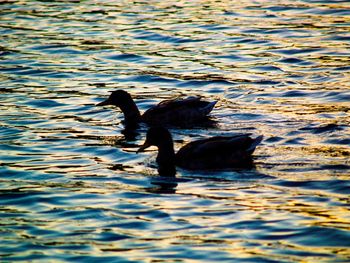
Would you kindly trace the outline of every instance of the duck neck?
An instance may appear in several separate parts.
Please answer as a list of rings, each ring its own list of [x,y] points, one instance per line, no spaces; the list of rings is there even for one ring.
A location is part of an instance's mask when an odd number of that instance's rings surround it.
[[[173,143],[172,141],[163,141],[158,147],[158,154],[156,160],[158,164],[158,170],[159,172],[164,171],[168,172],[171,171],[175,171],[175,153]]]
[[[120,108],[124,115],[125,121],[125,123],[137,123],[141,120],[140,119],[141,116],[138,108],[134,101],[130,98],[130,100],[125,101],[121,106],[120,104]]]

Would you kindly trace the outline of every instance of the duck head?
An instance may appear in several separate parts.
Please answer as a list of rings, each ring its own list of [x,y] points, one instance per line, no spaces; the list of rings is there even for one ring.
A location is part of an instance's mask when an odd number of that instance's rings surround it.
[[[132,99],[129,93],[123,90],[115,90],[117,91],[113,91],[109,97],[105,100],[97,104],[96,105],[96,106],[113,105],[120,107]]]
[[[172,147],[172,137],[170,133],[166,128],[160,127],[151,127],[147,132],[146,139],[144,143],[137,151],[137,153],[144,151],[146,149],[151,146],[155,146],[159,148],[160,148],[164,145],[168,145]]]

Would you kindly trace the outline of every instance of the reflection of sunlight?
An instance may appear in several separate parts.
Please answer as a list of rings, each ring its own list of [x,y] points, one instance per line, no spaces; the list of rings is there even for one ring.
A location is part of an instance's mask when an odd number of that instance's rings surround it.
[[[342,262],[349,260],[349,133],[349,22],[349,4],[344,1],[271,1],[232,0],[127,1],[103,0],[99,1],[1,1],[1,28],[3,40],[0,47],[0,176],[0,209],[1,231],[0,242],[4,261],[132,261],[229,261],[322,262],[332,260]],[[254,153],[255,168],[248,171],[189,171],[178,169],[176,176],[159,176],[155,161],[156,149],[152,148],[142,155],[134,153],[145,139],[146,125],[134,130],[124,128],[122,112],[114,107],[101,108],[94,106],[116,88],[130,91],[142,113],[160,101],[177,97],[199,95],[209,100],[219,100],[212,114],[217,126],[172,128],[176,150],[190,141],[211,136],[238,133],[251,133],[253,137],[262,134],[265,138]]]

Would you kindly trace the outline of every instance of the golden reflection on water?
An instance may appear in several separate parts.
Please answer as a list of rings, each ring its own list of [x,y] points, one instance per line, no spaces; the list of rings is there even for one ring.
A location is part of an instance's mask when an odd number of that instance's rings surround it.
[[[75,1],[34,3],[26,1],[4,3],[0,27],[5,40],[0,48],[3,67],[0,77],[5,87],[1,89],[0,131],[6,133],[0,140],[1,159],[0,167],[2,231],[9,260],[31,260],[33,255],[55,255],[63,261],[82,260],[110,260],[92,256],[110,256],[133,260],[167,261],[170,255],[175,260],[199,261],[204,258],[211,262],[223,261],[213,256],[225,252],[223,259],[265,260],[307,262],[344,261],[348,259],[349,206],[348,189],[350,148],[348,143],[349,125],[349,26],[348,3],[288,1],[180,1],[173,3],[162,1],[140,2],[118,1],[99,1],[92,3],[79,3]],[[95,104],[113,89],[129,89],[142,111],[164,99],[190,95],[201,95],[206,98],[219,100],[212,117],[219,122],[218,129],[173,129],[177,149],[189,141],[213,135],[243,132],[265,135],[265,139],[255,152],[256,168],[251,171],[233,171],[201,173],[178,170],[176,177],[166,184],[157,176],[154,150],[136,156],[135,151],[144,138],[144,129],[129,142],[122,133],[122,114],[116,108],[95,108]]]

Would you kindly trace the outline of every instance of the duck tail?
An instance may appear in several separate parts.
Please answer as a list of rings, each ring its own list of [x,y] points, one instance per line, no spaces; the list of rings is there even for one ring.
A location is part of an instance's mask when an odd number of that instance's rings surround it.
[[[213,101],[211,102],[210,102],[205,106],[204,111],[207,113],[205,114],[209,114],[211,112],[218,101]]]
[[[256,137],[253,141],[249,148],[246,151],[250,154],[252,154],[256,148],[256,146],[260,144],[263,139],[263,135],[259,135],[261,136]]]

